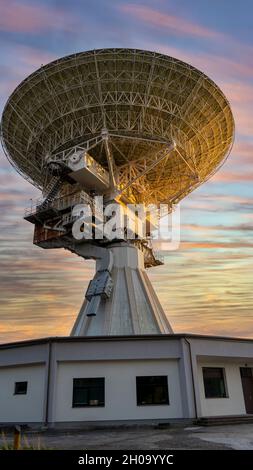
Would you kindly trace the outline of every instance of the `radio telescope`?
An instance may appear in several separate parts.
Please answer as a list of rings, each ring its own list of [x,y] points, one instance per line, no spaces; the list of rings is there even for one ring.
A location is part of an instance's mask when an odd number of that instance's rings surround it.
[[[84,258],[96,260],[96,273],[87,290],[84,302],[70,335],[123,335],[173,333],[172,329],[147,276],[145,268],[160,264],[147,240],[108,239],[104,235],[99,239],[77,240],[73,237],[72,226],[76,218],[72,209],[78,204],[87,203],[94,215],[94,196],[104,196],[104,206],[113,201],[119,204],[151,204],[167,203],[172,207],[213,175],[227,158],[233,142],[234,122],[229,103],[217,85],[204,74],[188,64],[162,54],[140,50],[115,48],[95,50],[70,55],[43,66],[23,81],[11,95],[4,109],[1,126],[1,140],[7,158],[21,175],[42,191],[42,197],[25,213],[25,219],[34,224],[34,244],[44,248],[65,248]],[[92,224],[96,226],[98,219],[93,217]]]

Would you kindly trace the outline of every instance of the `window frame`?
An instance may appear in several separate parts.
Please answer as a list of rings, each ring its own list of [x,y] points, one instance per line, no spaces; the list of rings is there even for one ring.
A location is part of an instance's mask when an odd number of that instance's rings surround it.
[[[166,375],[147,375],[143,376],[136,376],[136,405],[139,406],[169,406],[170,404],[169,389],[168,380],[168,376]],[[165,402],[153,403],[155,402],[149,403],[141,403],[139,399],[138,386],[138,379],[145,379],[158,378],[158,377],[167,379],[166,380],[166,391],[165,389],[166,400]],[[152,393],[152,397],[153,399],[153,395]],[[145,382],[144,385],[145,387]]]
[[[78,378],[73,378],[72,385],[72,408],[88,408],[105,407],[105,377],[76,377]],[[94,404],[90,404],[89,402],[90,400],[88,396],[88,403],[86,404],[76,404],[74,400],[75,382],[77,380],[91,381],[94,380],[102,380],[102,387],[101,387],[103,391],[103,403]],[[87,383],[87,386],[78,387],[76,388],[83,389],[87,389],[89,395],[89,387]],[[95,387],[93,388],[99,388],[99,386]]]
[[[28,387],[28,381],[15,381],[14,384],[14,391],[13,395],[27,395]],[[25,384],[25,391],[18,392],[17,389],[18,385],[20,385],[21,384]]]
[[[202,369],[202,375],[204,391],[204,395],[205,399],[224,399],[229,398],[227,383],[226,376],[226,372],[225,367],[210,366],[203,366]],[[224,396],[207,396],[206,388],[205,384],[204,369],[218,369],[222,371],[222,375],[224,386]]]

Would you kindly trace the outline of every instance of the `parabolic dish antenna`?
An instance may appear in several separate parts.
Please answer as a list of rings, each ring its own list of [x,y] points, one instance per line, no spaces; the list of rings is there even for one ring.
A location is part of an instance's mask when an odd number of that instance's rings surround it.
[[[82,144],[101,135],[102,129],[107,129],[115,166],[114,170],[118,185],[126,186],[159,158],[159,152],[174,142],[176,147],[163,159],[129,186],[137,202],[177,202],[211,176],[225,160],[233,143],[234,123],[229,103],[217,85],[199,70],[179,60],[158,53],[131,49],[101,49],[67,56],[42,67],[23,81],[12,94],[5,107],[2,119],[2,143],[11,164],[26,178],[42,190],[48,182],[48,173],[44,171],[45,158]],[[89,154],[106,169],[110,170],[105,146],[102,141],[89,150]]]
[[[11,95],[4,109],[1,126],[2,145],[11,164],[27,179],[42,191],[43,199],[27,212],[25,218],[35,225],[34,243],[45,248],[65,247],[83,257],[97,259],[97,272],[86,293],[86,299],[71,334],[78,335],[136,334],[173,332],[143,268],[159,264],[146,240],[107,240],[105,236],[98,240],[75,242],[71,233],[74,217],[72,207],[84,201],[94,210],[94,195],[105,196],[105,204],[111,201],[136,204],[153,204],[166,203],[171,207],[213,175],[226,159],[232,146],[234,135],[234,121],[228,101],[218,86],[203,73],[182,61],[157,53],[140,50],[115,48],[83,52],[64,57],[40,68],[23,81]]]

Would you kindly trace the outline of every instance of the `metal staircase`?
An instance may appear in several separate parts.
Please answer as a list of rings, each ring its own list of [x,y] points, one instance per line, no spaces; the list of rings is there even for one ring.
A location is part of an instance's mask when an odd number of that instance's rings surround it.
[[[55,198],[57,195],[61,186],[62,186],[63,182],[61,177],[53,177],[50,182],[50,184],[47,189],[48,189],[47,196],[39,207],[40,210],[46,209]]]
[[[53,177],[47,187],[47,194],[44,200],[38,199],[35,203],[30,206],[32,208],[26,209],[24,219],[34,224],[38,223],[43,224],[46,220],[58,216],[59,212],[56,207],[53,206],[52,203],[56,197],[62,184],[63,184],[62,178],[57,177]]]

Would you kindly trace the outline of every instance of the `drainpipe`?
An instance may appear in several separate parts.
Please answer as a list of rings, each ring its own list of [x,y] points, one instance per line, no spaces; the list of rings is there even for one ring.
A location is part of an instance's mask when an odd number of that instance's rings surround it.
[[[51,360],[52,346],[52,342],[53,341],[49,340],[48,347],[48,362],[47,381],[46,400],[46,410],[44,424],[46,427],[48,424],[49,406],[49,399],[50,383],[51,365]]]
[[[194,404],[195,418],[197,419],[199,418],[197,408],[196,391],[194,378],[193,367],[192,355],[191,344],[187,339],[188,338],[184,338],[184,339],[188,346],[189,351],[190,363],[191,368],[192,386],[193,390]]]

